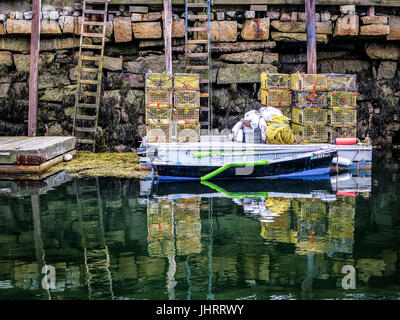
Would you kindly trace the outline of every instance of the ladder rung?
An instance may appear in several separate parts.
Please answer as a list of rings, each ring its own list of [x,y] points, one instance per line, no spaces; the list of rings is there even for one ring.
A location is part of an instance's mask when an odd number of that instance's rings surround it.
[[[96,68],[82,67],[81,70],[81,72],[95,73],[99,73],[102,72],[100,69]]]
[[[187,7],[201,7],[205,8],[209,6],[208,5],[207,3],[187,3]]]
[[[189,32],[204,32],[208,31],[208,27],[188,27],[187,30]]]
[[[90,21],[84,20],[83,23],[85,25],[103,26],[105,25],[105,22],[99,21]]]
[[[94,144],[95,142],[94,140],[90,139],[77,139],[77,143],[82,144]]]
[[[96,120],[96,116],[79,115],[76,115],[76,119],[83,120]]]
[[[200,98],[208,98],[209,97],[209,93],[200,93]]]
[[[82,13],[87,14],[103,14],[103,15],[107,13],[107,11],[103,10],[96,10],[90,9],[86,9],[82,11],[84,12]]]
[[[189,14],[188,17],[188,19],[192,19],[207,20],[208,18],[208,16],[206,15],[199,15]]]
[[[78,105],[77,103],[77,107],[82,108],[98,108],[97,104],[89,104],[79,103]]]
[[[101,45],[85,44],[84,45],[83,42],[81,47],[85,49],[103,49],[103,46]]]
[[[87,0],[84,2],[89,3],[105,3],[110,1],[108,0]]]
[[[96,91],[97,92],[84,91],[80,93],[84,96],[91,96],[96,97],[100,94]]]
[[[82,33],[82,37],[92,37],[103,38],[104,36],[104,34],[100,33]]]
[[[94,132],[92,133],[96,132],[96,128],[90,128],[80,127],[76,127],[75,129],[76,131],[85,132]]]
[[[102,57],[100,56],[85,56],[81,55],[79,58],[82,60],[94,61],[98,61],[102,60]]]
[[[209,83],[209,79],[200,79],[199,83],[200,81],[200,84],[208,84]]]
[[[188,44],[207,44],[210,42],[207,40],[188,40]]]
[[[200,125],[205,126],[209,126],[209,122],[200,122]]]
[[[209,108],[207,107],[200,107],[200,112],[209,112]]]
[[[79,79],[79,82],[82,84],[86,84],[97,85],[101,83],[97,80],[91,80]]]
[[[202,65],[198,66],[186,66],[186,69],[199,70],[205,70],[209,69],[209,66],[207,65]]]
[[[209,56],[209,54],[207,53],[188,53],[188,56],[192,58],[208,58]]]

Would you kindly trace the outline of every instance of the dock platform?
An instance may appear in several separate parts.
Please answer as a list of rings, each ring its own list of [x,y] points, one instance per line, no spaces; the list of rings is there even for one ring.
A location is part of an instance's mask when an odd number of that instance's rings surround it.
[[[24,178],[28,175],[37,175],[39,178],[45,170],[54,165],[62,161],[64,156],[68,153],[72,155],[76,153],[76,139],[70,136],[44,137],[30,137],[13,136],[9,137],[0,137],[0,179]]]

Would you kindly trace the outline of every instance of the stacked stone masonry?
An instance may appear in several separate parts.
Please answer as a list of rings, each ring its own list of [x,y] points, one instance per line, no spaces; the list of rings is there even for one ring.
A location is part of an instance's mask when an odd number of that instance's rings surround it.
[[[248,110],[260,107],[260,73],[267,71],[289,73],[306,71],[306,17],[302,6],[243,6],[229,7],[215,6],[211,15],[211,35],[212,39],[214,128],[220,130],[231,127]],[[360,140],[369,137],[374,145],[400,145],[400,73],[399,69],[400,47],[400,8],[388,7],[377,7],[374,16],[368,16],[366,7],[342,6],[317,6],[317,43],[318,73],[357,73],[359,89],[358,133]],[[126,151],[136,148],[145,132],[144,115],[144,75],[148,72],[163,72],[165,68],[162,11],[162,6],[146,6],[139,10],[135,10],[128,6],[110,6],[108,17],[104,63],[103,91],[99,119],[100,131],[96,140],[100,150]],[[77,74],[77,63],[81,25],[81,12],[68,7],[45,6],[42,10],[40,60],[38,134],[53,135],[71,135]],[[0,12],[0,135],[26,134],[27,119],[30,36],[33,12]],[[173,58],[173,69],[174,73],[185,72],[184,42],[185,30],[183,6],[174,7],[172,32]],[[200,46],[190,44],[189,49],[193,52],[201,52]],[[196,21],[195,26],[203,26],[206,21]],[[194,38],[202,40],[203,34],[197,33]],[[89,32],[93,26],[87,26]]]

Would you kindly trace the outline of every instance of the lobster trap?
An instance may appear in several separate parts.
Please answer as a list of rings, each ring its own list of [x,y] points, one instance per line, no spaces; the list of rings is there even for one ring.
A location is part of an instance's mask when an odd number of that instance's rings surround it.
[[[175,132],[176,138],[178,142],[199,142],[200,140],[200,125],[198,121],[190,122],[192,121],[187,121],[184,123],[176,123],[175,128]]]
[[[149,125],[167,125],[171,123],[172,117],[172,108],[170,107],[147,107],[146,110],[146,124]]]
[[[193,121],[191,122],[199,121],[199,109],[197,108],[174,108],[173,113],[173,118],[175,122],[180,123],[184,123],[188,121]]]
[[[328,92],[319,92],[303,91],[293,92],[293,106],[299,108],[328,108],[329,106]]]
[[[147,89],[165,90],[169,90],[173,88],[173,78],[172,74],[168,73],[147,73],[145,82],[146,88]]]
[[[147,142],[170,142],[171,140],[171,126],[169,125],[147,125],[146,128],[146,136]]]
[[[294,135],[304,138],[307,142],[313,142],[317,143],[321,142],[330,142],[331,140],[331,128],[325,125],[320,125],[316,124],[312,125],[302,125],[294,123],[292,123],[292,130]]]
[[[355,126],[351,127],[332,127],[331,130],[331,143],[335,143],[335,139],[338,138],[356,138],[357,136],[357,127]]]
[[[292,119],[292,107],[290,106],[285,106],[276,108],[280,110],[282,114],[290,120]]]
[[[275,89],[290,90],[291,88],[291,77],[289,74],[269,73],[262,73],[261,76],[261,88],[266,90]]]
[[[168,90],[146,90],[145,93],[145,106],[148,107],[159,107],[157,108],[164,107],[172,107],[172,91]]]
[[[295,73],[291,75],[291,89],[298,91],[329,91],[329,79],[328,75],[322,74],[309,74]]]
[[[357,92],[341,91],[333,91],[329,93],[330,101],[330,105],[331,107],[352,108],[356,108],[357,106]]]
[[[177,90],[200,90],[200,77],[198,74],[194,74],[176,73],[178,74],[174,74],[174,89]]]
[[[292,92],[289,90],[268,90],[262,89],[261,92],[261,103],[267,106],[278,107],[288,107],[292,105]]]
[[[291,120],[295,123],[303,125],[315,125],[313,124],[325,125],[329,124],[330,116],[330,110],[326,109],[318,108],[293,108],[292,111],[292,118]]]
[[[357,124],[357,109],[353,108],[339,108],[335,107],[330,110],[331,116],[330,115],[331,121],[330,125],[334,127],[349,127],[356,126]]]
[[[199,108],[200,104],[200,92],[198,91],[180,90],[178,91],[174,91],[174,105],[175,107],[184,108]]]
[[[353,75],[343,74],[328,74],[329,79],[328,86],[329,84],[328,89],[331,91],[357,91],[356,75],[352,74]]]

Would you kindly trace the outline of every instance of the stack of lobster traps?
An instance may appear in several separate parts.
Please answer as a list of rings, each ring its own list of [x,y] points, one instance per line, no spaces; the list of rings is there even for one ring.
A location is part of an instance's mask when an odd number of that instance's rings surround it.
[[[146,73],[145,90],[145,105],[146,127],[146,137],[149,142],[170,142],[172,133],[171,130],[172,117],[173,87],[173,78],[172,74],[166,73]]]
[[[178,142],[196,142],[200,141],[200,125],[199,121],[200,101],[200,78],[198,74],[187,74],[179,73],[174,75],[174,99],[173,118],[175,126],[175,135]]]

